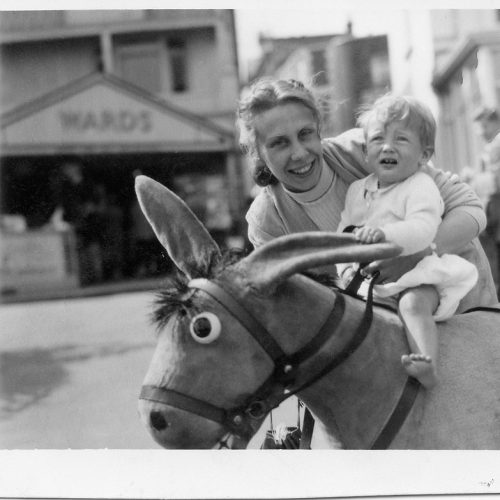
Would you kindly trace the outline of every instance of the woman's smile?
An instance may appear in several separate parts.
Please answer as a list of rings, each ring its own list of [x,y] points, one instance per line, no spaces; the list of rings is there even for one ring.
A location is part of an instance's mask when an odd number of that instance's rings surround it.
[[[312,171],[314,162],[310,162],[309,164],[305,165],[304,166],[289,170],[292,173],[296,175],[303,176],[307,175],[308,174]]]

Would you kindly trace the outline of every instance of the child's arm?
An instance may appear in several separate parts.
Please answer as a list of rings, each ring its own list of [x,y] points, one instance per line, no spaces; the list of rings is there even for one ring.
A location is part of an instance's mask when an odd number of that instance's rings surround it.
[[[393,200],[396,206],[400,205],[405,209],[401,215],[405,218],[399,221],[383,224],[380,228],[383,232],[387,241],[394,242],[403,248],[403,255],[410,255],[429,247],[434,240],[441,222],[441,215],[443,211],[443,203],[439,191],[431,178],[425,174],[421,173],[411,179],[411,183],[402,184],[399,196]]]

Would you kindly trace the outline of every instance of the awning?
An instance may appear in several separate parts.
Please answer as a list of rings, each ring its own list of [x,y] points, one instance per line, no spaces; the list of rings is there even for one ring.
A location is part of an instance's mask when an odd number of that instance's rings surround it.
[[[112,75],[96,73],[75,81],[35,100],[17,107],[1,116],[1,139],[0,152],[4,156],[59,154],[79,154],[143,152],[174,152],[233,151],[236,146],[234,133],[205,118],[175,106],[151,94]]]

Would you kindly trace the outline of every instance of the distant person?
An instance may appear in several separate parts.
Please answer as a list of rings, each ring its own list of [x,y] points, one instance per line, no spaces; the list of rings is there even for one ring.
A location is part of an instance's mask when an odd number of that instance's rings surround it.
[[[497,288],[497,293],[500,299],[500,171],[498,171],[495,177],[495,192],[491,195],[486,209],[487,221],[487,225],[484,232],[489,237],[491,242],[490,257],[492,272]]]
[[[493,193],[495,189],[494,186],[494,182],[495,175],[493,171],[486,169],[485,163],[481,161],[479,166],[479,170],[474,173],[470,178],[468,182],[477,195],[481,202],[484,208],[486,208],[490,197]]]
[[[429,109],[414,98],[388,95],[380,98],[358,118],[364,131],[368,166],[374,173],[351,184],[348,189],[339,227],[340,231],[350,228],[358,240],[363,243],[391,241],[403,248],[402,255],[409,255],[433,245],[444,209],[444,203],[433,179],[422,170],[434,153],[436,123]],[[455,313],[460,301],[476,284],[478,273],[474,265],[457,255],[447,254],[438,255],[434,252],[419,261],[415,267],[401,276],[398,280],[375,286],[374,292],[381,297],[397,296],[399,312],[406,330],[411,353],[402,356],[401,361],[408,374],[416,378],[427,388],[433,387],[438,379],[438,332],[435,322],[447,320]],[[338,267],[340,278],[346,273],[354,275],[356,265],[341,263]]]
[[[500,114],[498,110],[493,108],[484,108],[475,115],[475,121],[479,123],[481,131],[481,134],[486,143],[484,149],[481,160],[484,166],[484,170],[488,172],[497,172],[500,168]]]
[[[471,187],[475,190],[483,204],[487,213],[487,223],[487,229],[480,234],[480,240],[490,263],[494,280],[498,288],[497,251],[497,246],[495,236],[495,230],[491,228],[495,221],[495,216],[491,207],[489,209],[491,197],[497,192],[496,182],[496,178],[500,172],[500,119],[499,110],[492,108],[483,108],[475,115],[475,120],[479,125],[482,137],[485,143],[479,162],[479,170],[470,182]],[[496,207],[496,200],[492,206]],[[493,221],[488,220],[493,217]]]
[[[123,224],[124,218],[122,209],[118,203],[116,193],[104,193],[104,202],[101,209],[102,225],[102,233],[101,237],[102,251],[102,277],[104,281],[121,279],[123,275],[124,261],[124,233]]]
[[[102,273],[98,236],[100,229],[97,224],[99,218],[97,214],[98,206],[98,197],[95,189],[84,178],[81,164],[75,160],[70,160],[63,163],[61,167],[61,179],[59,188],[58,205],[62,210],[62,219],[72,227],[75,233],[80,275],[80,281],[82,285],[93,283],[101,279]]]

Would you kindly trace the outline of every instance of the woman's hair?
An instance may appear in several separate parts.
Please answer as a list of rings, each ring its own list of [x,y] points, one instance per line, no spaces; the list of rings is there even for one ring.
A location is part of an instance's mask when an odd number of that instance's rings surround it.
[[[284,104],[295,103],[301,104],[310,110],[318,125],[318,133],[320,128],[321,116],[318,104],[311,90],[305,87],[303,83],[293,79],[285,80],[278,80],[267,77],[258,80],[252,84],[248,92],[238,103],[236,125],[239,131],[239,138],[240,146],[253,162],[253,179],[260,186],[265,186],[279,182],[260,157],[258,151],[256,133],[254,122],[255,117],[264,112]]]
[[[358,117],[357,124],[366,132],[368,124],[372,119],[377,119],[385,125],[398,121],[403,122],[406,126],[414,130],[418,133],[422,148],[429,149],[433,155],[435,148],[436,122],[429,108],[418,100],[410,96],[396,96],[387,94],[377,99],[369,108],[362,109]]]

